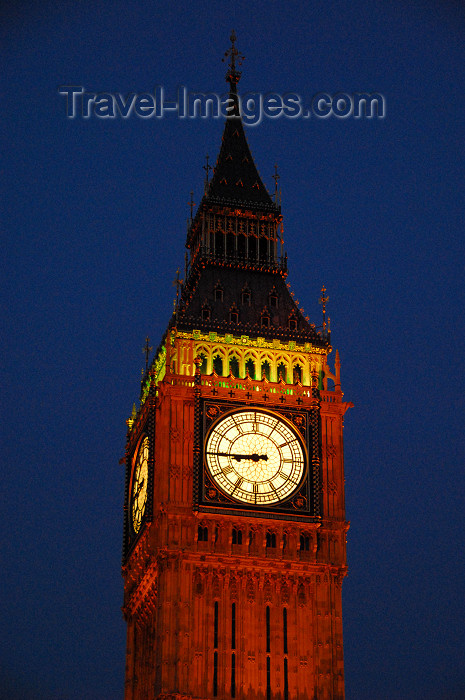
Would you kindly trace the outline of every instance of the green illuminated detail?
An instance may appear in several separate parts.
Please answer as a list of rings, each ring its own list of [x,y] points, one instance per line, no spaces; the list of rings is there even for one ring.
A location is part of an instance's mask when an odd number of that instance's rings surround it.
[[[145,380],[141,389],[140,407],[143,406],[149,394],[152,383],[155,387],[164,378],[166,371],[166,346],[163,345],[155,359],[153,360],[150,371]],[[134,404],[130,418],[126,421],[130,431],[131,431],[138,413]]]

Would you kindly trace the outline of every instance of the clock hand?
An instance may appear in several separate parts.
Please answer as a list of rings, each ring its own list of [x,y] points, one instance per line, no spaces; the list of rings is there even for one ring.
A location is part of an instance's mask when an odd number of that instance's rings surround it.
[[[248,459],[257,462],[261,459],[266,460],[267,462],[268,458],[267,455],[259,455],[255,453],[254,454],[248,455],[238,455],[240,454],[231,455],[236,461],[240,461],[242,459]]]
[[[134,498],[136,498],[137,499],[140,492],[144,484],[145,480],[146,479],[142,479],[140,483],[139,481],[138,487],[135,494],[134,493]]]
[[[237,461],[241,461],[241,459],[248,459],[257,462],[261,459],[267,461],[269,456],[265,455],[259,455],[256,453],[250,455],[244,454],[234,454],[222,452],[207,452],[206,454],[231,457]]]

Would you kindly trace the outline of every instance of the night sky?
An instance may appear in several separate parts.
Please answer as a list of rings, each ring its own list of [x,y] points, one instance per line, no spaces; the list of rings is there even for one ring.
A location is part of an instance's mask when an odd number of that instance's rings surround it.
[[[91,92],[152,92],[158,84],[174,97],[180,84],[192,91],[225,92],[223,57],[233,26],[245,58],[239,91],[297,93],[308,103],[317,92],[380,92],[387,102],[385,119],[265,119],[246,133],[263,181],[271,191],[274,164],[278,162],[291,287],[313,322],[321,323],[320,288],[328,289],[333,345],[341,354],[344,398],[356,404],[345,417],[345,461],[349,575],[343,583],[344,637],[347,700],[457,700],[465,697],[464,552],[464,262],[465,8],[460,1],[345,0],[304,2],[91,2],[58,2],[3,2],[0,12],[3,75],[0,102],[3,183],[2,366],[2,560],[0,697],[10,700],[121,700],[124,688],[125,625],[122,618],[121,552],[125,423],[138,396],[145,336],[157,347],[173,309],[175,268],[183,266],[189,191],[200,202],[205,154],[217,159],[223,127],[222,119],[139,118],[68,118],[59,85],[79,85]]]

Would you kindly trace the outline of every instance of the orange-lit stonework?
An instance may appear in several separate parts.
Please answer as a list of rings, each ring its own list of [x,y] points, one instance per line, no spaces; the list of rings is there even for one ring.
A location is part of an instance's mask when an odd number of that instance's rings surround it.
[[[128,421],[123,549],[124,615],[127,621],[126,700],[236,698],[240,700],[343,700],[344,691],[341,585],[346,571],[346,523],[344,506],[343,417],[349,405],[342,398],[338,352],[332,370],[329,366],[330,335],[325,322],[319,330],[304,317],[287,284],[287,261],[282,249],[281,206],[267,192],[256,170],[237,111],[238,56],[233,40],[227,77],[236,109],[226,121],[221,150],[210,182],[205,183],[205,194],[190,225],[187,240],[190,258],[172,319],[142,383],[140,405]]]

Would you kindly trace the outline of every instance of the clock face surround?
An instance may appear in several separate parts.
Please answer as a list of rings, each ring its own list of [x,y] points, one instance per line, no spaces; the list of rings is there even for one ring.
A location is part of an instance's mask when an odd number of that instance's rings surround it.
[[[246,504],[263,506],[281,503],[291,497],[301,485],[306,472],[306,450],[298,433],[292,424],[281,415],[260,409],[252,409],[246,408],[233,411],[223,415],[211,426],[204,443],[205,466],[211,480],[218,489],[234,500]]]
[[[133,475],[131,493],[131,503],[130,508],[132,528],[135,534],[139,533],[146,507],[147,498],[149,439],[146,435],[143,439],[138,449],[133,469]]]

